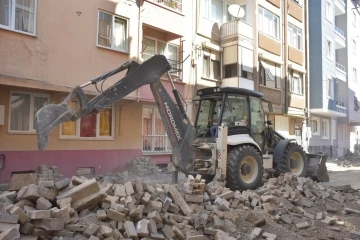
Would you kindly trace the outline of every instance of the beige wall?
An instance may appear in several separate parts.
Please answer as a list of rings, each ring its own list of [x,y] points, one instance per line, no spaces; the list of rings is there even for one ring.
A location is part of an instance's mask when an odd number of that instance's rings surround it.
[[[37,18],[37,36],[31,36],[2,29],[0,29],[0,56],[6,60],[5,64],[0,64],[0,73],[21,78],[25,78],[37,81],[44,81],[65,86],[74,87],[117,67],[130,59],[135,59],[138,51],[138,31],[137,24],[138,8],[134,2],[129,2],[125,3],[117,1],[79,0],[75,1],[69,0],[64,0],[60,1],[38,1]],[[97,25],[98,9],[117,14],[126,18],[130,19],[128,23],[129,35],[129,52],[125,53],[96,46],[97,40]],[[104,85],[105,87],[114,82],[113,79],[119,79],[125,72],[109,79]],[[75,13],[78,11],[82,12],[80,16]],[[95,89],[88,86],[87,89]]]
[[[47,150],[65,150],[108,149],[141,149],[142,121],[142,104],[135,102],[127,102],[121,101],[116,104],[115,109],[114,140],[73,140],[59,139],[60,126],[56,127],[51,134],[47,148]],[[16,134],[8,132],[9,120],[9,107],[10,91],[21,91],[41,93],[50,93],[52,101],[59,102],[62,96],[66,96],[60,94],[21,88],[13,88],[4,86],[0,86],[0,105],[5,105],[5,125],[0,126],[0,148],[9,151],[17,150],[21,151],[32,150],[37,150],[37,141],[36,134]]]

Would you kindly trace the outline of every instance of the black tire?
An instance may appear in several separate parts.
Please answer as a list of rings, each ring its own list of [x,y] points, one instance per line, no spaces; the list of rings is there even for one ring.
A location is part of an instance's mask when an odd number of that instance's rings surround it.
[[[301,177],[305,177],[307,173],[307,164],[306,155],[303,149],[298,143],[294,142],[290,142],[285,149],[285,151],[281,162],[275,162],[274,160],[274,168],[276,172],[275,175],[278,176],[282,174],[283,173],[292,172],[296,175]],[[302,157],[296,161],[301,162],[302,162],[302,169],[295,171],[294,167],[296,167],[296,165],[291,165],[293,160],[292,156]]]
[[[228,154],[227,157],[227,161],[226,178],[228,187],[233,191],[238,190],[244,190],[249,189],[253,190],[257,188],[261,183],[263,175],[264,170],[263,165],[263,161],[259,151],[255,147],[248,145],[244,145],[233,148]],[[254,178],[246,182],[241,176],[240,172],[241,166],[244,162],[245,159],[249,159],[255,163],[256,163],[255,167],[250,170],[250,174],[256,174]]]

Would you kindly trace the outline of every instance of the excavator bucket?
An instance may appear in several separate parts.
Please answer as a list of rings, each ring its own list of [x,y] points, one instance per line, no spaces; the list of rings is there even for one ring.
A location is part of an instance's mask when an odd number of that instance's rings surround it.
[[[38,147],[40,151],[43,151],[48,142],[48,137],[54,128],[60,124],[60,123],[70,121],[72,116],[72,111],[70,107],[66,104],[49,104],[46,105],[36,112],[35,117],[35,126],[37,135],[38,143]]]
[[[327,162],[328,156],[325,154],[307,154],[307,176],[311,178],[312,180],[320,182],[329,182],[329,177],[326,165],[326,160]]]

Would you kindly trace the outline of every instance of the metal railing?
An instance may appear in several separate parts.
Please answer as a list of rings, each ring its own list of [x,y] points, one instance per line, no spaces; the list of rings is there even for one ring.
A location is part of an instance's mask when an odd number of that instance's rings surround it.
[[[342,96],[338,95],[336,95],[335,101],[336,99],[336,104],[337,106],[346,107],[346,98]]]
[[[175,75],[180,78],[181,78],[181,74],[183,66],[182,67],[182,62],[176,60],[168,59],[167,59],[169,63],[171,66],[171,71],[170,69],[169,73]],[[142,56],[144,60],[146,60],[150,59],[150,58],[155,55],[151,54],[143,53]]]
[[[158,3],[171,8],[179,11],[182,12],[182,0],[148,0],[150,1]]]
[[[146,153],[171,153],[172,149],[171,150],[171,145],[169,139],[167,135],[143,135],[142,138],[142,151]]]
[[[344,39],[345,39],[345,36],[344,31],[342,31],[339,27],[335,26],[335,31],[338,35]]]
[[[345,1],[346,0],[335,0],[340,3],[344,6],[346,6]]]
[[[345,66],[341,65],[340,63],[336,62],[336,68],[346,73],[346,69]]]

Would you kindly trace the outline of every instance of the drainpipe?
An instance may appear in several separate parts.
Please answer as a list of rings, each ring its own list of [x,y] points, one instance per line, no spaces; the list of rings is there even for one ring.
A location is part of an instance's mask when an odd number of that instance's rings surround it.
[[[288,17],[288,0],[282,0],[284,1],[283,10],[283,29],[282,27],[283,33],[283,48],[284,66],[283,73],[285,86],[283,87],[285,88],[284,91],[284,114],[287,114],[288,112],[288,95],[289,97],[288,88],[288,41],[287,37]]]
[[[305,106],[306,110],[305,114],[306,136],[305,142],[306,140],[306,145],[304,149],[307,153],[308,152],[309,142],[308,134],[309,116],[309,89],[309,77],[310,71],[309,73],[310,68],[309,63],[309,49],[308,28],[308,6],[307,1],[303,1],[304,3],[304,8],[305,18],[304,16],[305,24],[305,41],[304,39],[305,47],[304,51],[305,55],[305,67],[306,73],[304,74],[305,78],[304,77],[305,83],[305,87],[304,91],[305,97]]]
[[[254,86],[254,90],[258,91],[259,89],[259,77],[258,58],[258,0],[253,0],[253,6],[254,10],[253,15],[254,15],[253,22],[253,64],[253,72]]]

